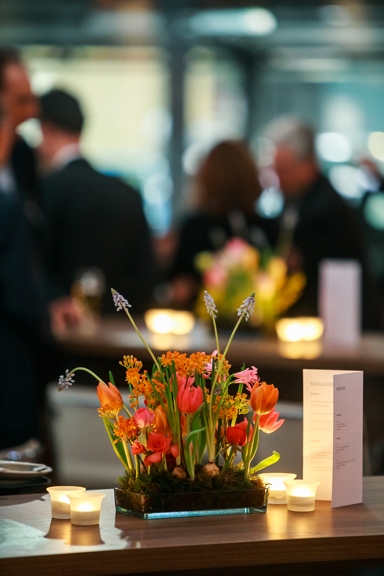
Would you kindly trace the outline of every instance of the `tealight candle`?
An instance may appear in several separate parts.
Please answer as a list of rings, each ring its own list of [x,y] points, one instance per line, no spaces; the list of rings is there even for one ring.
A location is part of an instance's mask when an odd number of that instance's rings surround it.
[[[102,493],[92,492],[82,492],[84,493],[71,494],[69,495],[71,520],[72,524],[79,525],[95,525],[99,523],[102,499],[106,496]]]
[[[286,480],[284,483],[286,487],[287,501],[287,507],[289,511],[304,512],[309,512],[315,510],[315,505],[316,489],[320,483],[318,482],[301,480]]]
[[[51,502],[52,518],[59,519],[70,519],[70,501],[68,497],[68,493],[83,493],[86,489],[85,487],[73,486],[55,486],[46,488],[50,495]]]
[[[311,341],[319,339],[322,336],[324,328],[323,322],[320,318],[314,317],[299,317],[297,318],[285,318],[279,319],[276,323],[276,331],[279,339],[286,342],[292,342]]]
[[[178,311],[170,309],[151,309],[144,313],[144,318],[147,328],[156,334],[169,334],[182,335],[190,333],[194,327],[195,319],[192,313],[188,311]]]
[[[266,473],[264,474],[260,474],[265,483],[269,483],[269,491],[268,504],[287,504],[286,493],[286,487],[283,480],[292,480],[296,478],[296,474],[290,473]]]

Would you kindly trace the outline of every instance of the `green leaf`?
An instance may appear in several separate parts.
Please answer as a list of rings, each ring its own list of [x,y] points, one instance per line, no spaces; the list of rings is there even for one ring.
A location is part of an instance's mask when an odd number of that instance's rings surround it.
[[[280,457],[279,453],[275,451],[273,451],[272,455],[266,458],[254,467],[250,469],[250,474],[253,474],[275,463],[279,461]]]
[[[113,434],[113,430],[114,426],[107,418],[102,418],[104,425],[111,443],[116,455],[126,470],[129,471],[129,468],[124,450],[124,449],[120,442],[115,444],[114,441],[115,438]]]
[[[185,439],[185,443],[186,445],[188,444],[191,437],[191,436],[196,434],[205,430],[205,428],[200,428],[200,429],[192,431],[187,435]]]
[[[112,372],[112,371],[109,371],[109,380],[114,386],[115,384],[114,378]]]

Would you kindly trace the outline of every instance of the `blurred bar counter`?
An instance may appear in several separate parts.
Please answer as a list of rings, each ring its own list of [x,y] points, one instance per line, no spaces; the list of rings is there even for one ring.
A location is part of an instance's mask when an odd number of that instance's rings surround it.
[[[280,370],[291,372],[307,368],[326,369],[363,370],[367,375],[384,376],[384,333],[364,333],[358,345],[345,347],[326,344],[320,340],[311,342],[280,342],[277,338],[264,336],[256,332],[239,330],[232,343],[228,355],[229,360],[236,368],[244,363],[246,367],[253,365],[259,368],[262,377],[265,370]],[[78,328],[55,336],[60,350],[69,356],[103,360],[121,360],[124,355],[134,355],[145,363],[151,360],[149,354],[126,318],[103,318],[91,328]],[[204,324],[197,323],[191,333],[187,335],[157,334],[151,333],[139,322],[139,328],[155,355],[160,355],[168,350],[177,350],[181,352],[191,353],[195,351],[213,352],[216,348],[215,339]],[[219,332],[221,349],[226,346],[230,331]]]

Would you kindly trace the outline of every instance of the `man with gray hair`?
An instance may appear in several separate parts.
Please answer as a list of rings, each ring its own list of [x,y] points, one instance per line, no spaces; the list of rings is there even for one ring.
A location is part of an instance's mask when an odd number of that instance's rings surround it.
[[[277,250],[286,257],[290,271],[301,270],[305,273],[307,283],[301,298],[291,309],[292,315],[318,315],[318,271],[320,262],[325,259],[355,259],[363,265],[363,328],[380,328],[382,324],[373,301],[370,282],[365,271],[365,258],[362,235],[359,224],[352,210],[335,190],[327,179],[321,174],[315,154],[315,133],[311,126],[293,117],[283,116],[272,121],[264,131],[264,136],[274,144],[273,168],[276,173],[285,202],[283,213],[276,223],[278,229],[275,237]]]

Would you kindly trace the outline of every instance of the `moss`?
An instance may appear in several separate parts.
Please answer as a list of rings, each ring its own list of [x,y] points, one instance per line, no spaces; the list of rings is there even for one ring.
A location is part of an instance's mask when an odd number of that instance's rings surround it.
[[[199,493],[217,491],[234,491],[251,489],[256,488],[263,488],[264,484],[259,476],[255,475],[248,478],[244,478],[244,470],[240,467],[236,467],[229,469],[224,473],[213,477],[204,473],[202,465],[197,465],[195,472],[195,480],[193,481],[188,478],[179,478],[174,476],[167,470],[157,471],[150,475],[141,475],[138,479],[131,475],[127,474],[119,479],[118,487],[123,490],[133,492],[144,495],[157,494],[188,493]]]

